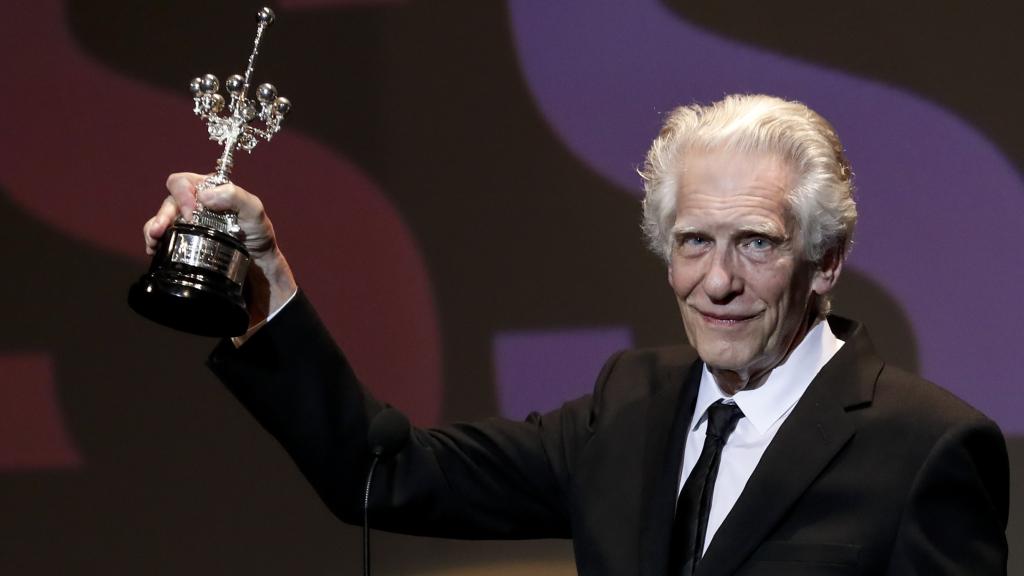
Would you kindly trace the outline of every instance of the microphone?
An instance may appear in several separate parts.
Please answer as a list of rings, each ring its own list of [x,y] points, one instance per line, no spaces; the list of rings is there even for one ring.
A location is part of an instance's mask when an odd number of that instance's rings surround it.
[[[405,415],[391,407],[386,407],[373,418],[368,429],[367,438],[369,448],[374,457],[368,472],[364,495],[363,512],[363,576],[370,576],[370,534],[368,524],[368,512],[371,486],[375,468],[379,462],[395,456],[409,443],[410,424]]]
[[[405,415],[390,407],[386,407],[374,417],[369,426],[367,437],[368,444],[374,456],[381,459],[387,459],[401,451],[409,441],[410,424]]]

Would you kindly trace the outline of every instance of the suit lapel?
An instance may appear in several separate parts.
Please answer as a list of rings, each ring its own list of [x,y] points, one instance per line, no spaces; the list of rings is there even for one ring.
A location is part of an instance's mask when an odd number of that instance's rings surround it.
[[[639,574],[646,576],[664,576],[668,569],[668,557],[678,484],[678,475],[681,465],[687,427],[692,417],[703,365],[699,360],[690,365],[663,370],[658,374],[661,389],[651,397],[648,410],[643,467],[642,512],[639,537]]]
[[[829,319],[832,329],[846,344],[812,382],[767,449],[736,503],[715,535],[697,571],[699,576],[726,576],[734,573],[769,535],[790,508],[855,433],[855,427],[846,409],[871,402],[876,378],[883,364],[874,354],[864,329],[840,319]]]

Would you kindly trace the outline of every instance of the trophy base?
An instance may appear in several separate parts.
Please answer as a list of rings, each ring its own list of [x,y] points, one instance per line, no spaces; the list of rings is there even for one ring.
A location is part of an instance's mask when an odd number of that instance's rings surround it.
[[[242,292],[242,282],[250,258],[242,243],[228,234],[200,226],[179,223],[172,226],[162,240],[148,272],[129,289],[128,304],[137,313],[159,324],[181,331],[202,336],[228,337],[243,335],[249,327],[249,318]]]

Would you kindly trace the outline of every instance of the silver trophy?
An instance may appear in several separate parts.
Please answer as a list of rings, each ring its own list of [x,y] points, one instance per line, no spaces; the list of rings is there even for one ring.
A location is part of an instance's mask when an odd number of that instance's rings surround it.
[[[244,245],[244,235],[238,225],[237,212],[212,212],[198,203],[189,220],[179,217],[162,238],[149,270],[129,291],[128,304],[138,313],[158,323],[186,332],[209,336],[235,336],[245,333],[249,324],[249,316],[243,295],[244,282],[251,258]],[[256,15],[258,25],[254,44],[244,75],[232,75],[223,82],[230,101],[217,92],[220,88],[218,79],[212,73],[193,79],[189,85],[194,98],[194,113],[206,121],[210,138],[223,146],[223,152],[216,164],[216,170],[199,185],[197,191],[227,183],[234,161],[234,153],[240,149],[250,153],[261,138],[268,141],[279,131],[282,119],[291,110],[291,103],[285,97],[279,97],[273,84],[265,83],[257,87],[255,102],[247,97],[255,61],[264,31],[274,20],[274,12],[265,6]],[[258,121],[263,128],[252,125]]]

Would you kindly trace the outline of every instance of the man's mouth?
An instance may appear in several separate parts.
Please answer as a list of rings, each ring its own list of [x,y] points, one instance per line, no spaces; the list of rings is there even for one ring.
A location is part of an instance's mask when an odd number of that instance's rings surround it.
[[[753,318],[757,315],[755,314],[714,313],[697,310],[705,323],[715,326],[727,327],[741,324]]]

